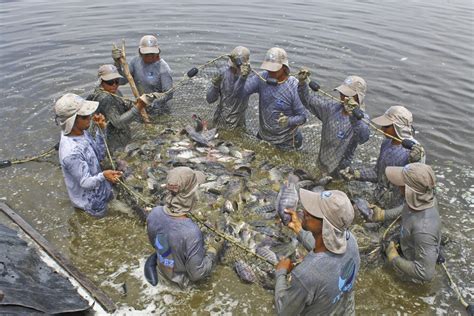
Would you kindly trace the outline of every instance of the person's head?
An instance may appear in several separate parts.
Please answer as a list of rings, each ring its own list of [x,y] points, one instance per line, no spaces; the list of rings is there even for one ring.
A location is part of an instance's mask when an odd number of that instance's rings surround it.
[[[82,132],[90,127],[90,117],[96,110],[100,102],[92,101],[88,101],[75,94],[67,93],[57,100],[54,107],[54,111],[56,116],[56,120],[62,130],[64,135],[69,135],[73,130],[75,134],[82,134]]]
[[[98,72],[98,77],[100,81],[100,86],[106,91],[110,93],[116,93],[118,89],[119,85],[119,82],[120,78],[123,78],[119,73],[117,69],[114,65],[108,64],[99,67]]]
[[[411,112],[403,106],[398,105],[391,107],[382,115],[373,119],[372,122],[377,125],[381,126],[382,130],[388,134],[392,136],[400,138],[400,139],[411,138],[413,137],[413,129],[412,125],[413,121],[413,117]]]
[[[168,173],[166,181],[166,187],[169,193],[166,199],[165,211],[170,215],[175,216],[183,216],[193,208],[197,198],[197,189],[199,185],[205,181],[205,175],[199,171],[194,171],[188,167],[177,167],[170,170]]]
[[[249,62],[250,58],[250,51],[248,48],[241,46],[236,46],[232,51],[229,56],[229,66],[236,69],[240,69],[239,68],[236,64],[236,60],[239,58],[243,64]]]
[[[346,251],[348,235],[347,231],[354,218],[354,211],[351,203],[347,196],[344,192],[336,190],[316,192],[300,189],[299,192],[301,202],[305,212],[302,225],[304,229],[310,231],[319,238],[321,235],[325,248],[334,254],[341,254]]]
[[[261,66],[262,69],[268,71],[269,77],[276,79],[280,81],[286,79],[289,75],[290,71],[287,53],[283,48],[273,47],[267,51],[264,61]]]
[[[334,90],[339,92],[341,100],[342,101],[347,97],[353,97],[355,101],[359,104],[362,109],[365,105],[364,101],[367,89],[367,85],[365,80],[358,76],[348,76],[341,85],[335,88]]]
[[[145,64],[150,64],[160,60],[160,49],[158,43],[158,41],[156,37],[151,35],[145,35],[140,39],[139,46],[139,52]]]
[[[434,190],[436,183],[436,177],[431,167],[428,165],[421,163],[412,163],[402,167],[388,167],[385,169],[385,173],[389,181],[395,185],[400,187],[405,196],[405,199],[409,207],[413,210],[420,211],[434,206]]]

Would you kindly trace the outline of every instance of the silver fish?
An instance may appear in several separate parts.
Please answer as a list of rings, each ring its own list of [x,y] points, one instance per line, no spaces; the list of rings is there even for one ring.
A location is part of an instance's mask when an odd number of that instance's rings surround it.
[[[300,179],[291,173],[288,177],[288,181],[282,185],[279,193],[275,202],[275,207],[284,225],[288,225],[291,220],[291,216],[285,212],[285,209],[289,209],[296,210],[297,205],[299,200],[298,192],[297,191],[296,184]]]

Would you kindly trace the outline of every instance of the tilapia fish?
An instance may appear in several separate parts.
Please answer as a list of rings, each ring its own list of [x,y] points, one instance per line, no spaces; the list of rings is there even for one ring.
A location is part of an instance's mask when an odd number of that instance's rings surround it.
[[[354,204],[354,208],[357,212],[357,209],[363,217],[370,220],[371,219],[373,215],[373,211],[369,206],[368,202],[365,199],[361,198],[356,198],[352,200]]]
[[[296,184],[300,179],[291,173],[288,177],[288,181],[284,183],[281,187],[280,191],[275,202],[275,207],[284,225],[288,225],[291,220],[291,216],[285,212],[285,209],[289,209],[296,210],[297,205],[299,200]]]
[[[252,268],[248,264],[241,260],[237,260],[234,265],[234,268],[237,274],[242,281],[249,283],[253,283],[257,282],[257,277],[255,273]]]

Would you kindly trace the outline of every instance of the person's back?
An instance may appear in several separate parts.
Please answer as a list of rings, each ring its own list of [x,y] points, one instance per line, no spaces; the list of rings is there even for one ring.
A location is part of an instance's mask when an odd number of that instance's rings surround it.
[[[344,315],[353,314],[354,308],[354,294],[352,290],[357,276],[360,264],[360,258],[357,243],[353,235],[349,233],[346,252],[342,254],[334,254],[330,252],[325,252],[317,253],[311,252],[306,255],[304,259],[291,273],[291,277],[301,283],[302,286],[308,290],[306,304],[300,315],[331,315],[329,314]],[[278,314],[285,315],[284,309]]]

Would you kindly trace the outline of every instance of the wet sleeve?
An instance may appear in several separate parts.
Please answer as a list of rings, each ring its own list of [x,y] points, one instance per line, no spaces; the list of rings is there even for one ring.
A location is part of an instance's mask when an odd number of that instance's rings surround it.
[[[286,277],[287,271],[283,269],[276,271],[275,276],[276,280],[275,289],[275,304],[276,310],[278,315],[299,315],[304,309],[306,305],[306,301],[308,293],[297,277],[293,273],[292,275],[290,284],[287,283]]]
[[[384,210],[384,222],[389,222],[394,221],[397,217],[401,215],[404,206],[403,204],[394,208]]]
[[[203,244],[202,235],[196,236],[188,243],[187,248],[187,258],[185,264],[186,269],[190,280],[195,281],[201,280],[209,275],[211,271],[215,257],[213,254],[208,253],[206,254]]]
[[[87,189],[94,189],[102,182],[106,180],[102,172],[94,176],[91,175],[89,169],[88,164],[83,159],[80,155],[73,154],[68,156],[64,158],[63,162],[63,166],[68,172],[74,180],[78,182],[82,188]]]
[[[173,86],[173,81],[170,68],[167,66],[160,74],[161,85],[162,89],[162,93],[169,91]],[[166,102],[172,99],[173,98],[173,94],[171,91],[170,93],[166,93],[164,98],[162,102]]]
[[[310,95],[308,85],[304,84],[305,85],[298,85],[298,93],[300,100],[304,107],[317,117],[321,122],[323,119],[323,115],[327,106],[327,100],[316,94]]]
[[[354,135],[358,143],[359,144],[363,144],[368,141],[370,134],[370,132],[368,124],[362,120],[357,120],[352,114],[349,118],[351,124],[353,129]],[[367,114],[363,114],[366,120],[370,120],[369,116]]]
[[[252,94],[258,92],[259,83],[260,79],[258,76],[249,74],[249,76],[245,78],[241,76],[239,78],[236,82],[236,83],[234,87],[234,91],[233,96],[236,96],[240,98],[243,98]]]
[[[105,139],[107,132],[107,130],[102,130],[98,127],[95,135],[95,139],[93,139],[91,144],[94,150],[99,161],[102,161],[105,157],[106,148]],[[90,135],[88,136],[92,138]]]
[[[301,125],[305,123],[307,119],[304,106],[303,105],[297,93],[295,93],[293,99],[293,105],[292,103],[293,109],[293,116],[289,117],[288,125],[291,127],[297,126]]]
[[[298,241],[302,244],[307,251],[311,251],[314,249],[315,245],[315,240],[312,234],[308,231],[302,229],[298,235],[297,237]]]
[[[360,173],[360,177],[356,180],[361,181],[365,181],[375,183],[377,182],[377,174],[375,169],[374,168],[366,167],[357,168]]]
[[[212,84],[211,85],[207,90],[206,99],[207,103],[211,104],[217,101],[219,97],[220,93],[220,87],[217,87]]]
[[[127,127],[130,122],[139,117],[139,113],[138,109],[134,106],[126,112],[121,115],[117,109],[114,103],[117,102],[123,102],[114,99],[111,95],[100,102],[103,103],[103,111],[102,109],[104,115],[111,124],[118,129],[122,129]]]
[[[435,268],[438,255],[438,245],[436,236],[429,233],[417,233],[413,236],[415,247],[415,258],[412,262],[401,257],[396,257],[392,262],[395,269],[413,279],[424,282],[431,281],[435,273]]]

